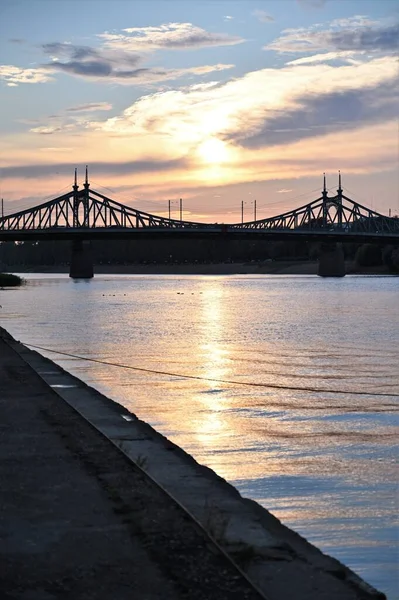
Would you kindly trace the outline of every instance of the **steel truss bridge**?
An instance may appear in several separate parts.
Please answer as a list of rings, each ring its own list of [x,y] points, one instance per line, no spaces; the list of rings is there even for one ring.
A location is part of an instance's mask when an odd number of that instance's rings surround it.
[[[257,239],[261,237],[285,239],[290,238],[333,242],[337,241],[399,243],[399,218],[382,215],[352,200],[343,193],[340,173],[337,194],[329,197],[326,187],[326,178],[320,197],[305,205],[274,217],[241,223],[225,224],[202,223],[166,218],[137,210],[113,200],[90,188],[86,166],[86,178],[82,190],[78,187],[76,170],[72,191],[32,208],[0,217],[0,241],[37,240],[55,239],[88,240],[109,238],[174,237],[217,237],[222,235],[228,238],[250,238]]]

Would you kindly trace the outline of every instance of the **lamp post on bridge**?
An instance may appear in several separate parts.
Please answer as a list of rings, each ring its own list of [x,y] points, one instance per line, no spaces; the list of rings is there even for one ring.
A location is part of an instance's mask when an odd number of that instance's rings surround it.
[[[252,201],[249,203],[254,205],[254,221],[258,220],[257,219],[257,203],[256,199]]]
[[[244,204],[246,204],[249,202],[243,201],[241,201],[241,225],[243,225],[244,221]],[[254,207],[254,221],[256,221],[257,215],[257,203],[256,199],[252,201],[248,203],[255,206]]]
[[[177,200],[168,200],[168,217],[170,221],[171,219],[171,205],[175,203],[177,204]]]

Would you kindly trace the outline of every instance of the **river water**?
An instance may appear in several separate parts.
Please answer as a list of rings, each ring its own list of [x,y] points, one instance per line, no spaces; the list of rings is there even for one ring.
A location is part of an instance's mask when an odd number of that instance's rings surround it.
[[[246,496],[253,498],[318,547],[342,561],[393,600],[398,598],[397,482],[399,383],[399,277],[349,276],[342,279],[321,279],[314,276],[192,276],[162,275],[97,276],[91,281],[69,279],[66,275],[35,275],[26,275],[27,285],[19,289],[0,291],[0,323],[21,342],[148,370],[143,371],[103,365],[41,352],[138,415],[234,485]]]

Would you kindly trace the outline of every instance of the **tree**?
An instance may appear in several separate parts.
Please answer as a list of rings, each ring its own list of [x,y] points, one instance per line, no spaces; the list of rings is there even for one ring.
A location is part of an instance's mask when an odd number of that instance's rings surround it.
[[[378,266],[382,264],[381,249],[378,245],[372,244],[362,244],[358,249],[356,253],[355,260],[356,264],[359,266],[369,267],[374,266]]]

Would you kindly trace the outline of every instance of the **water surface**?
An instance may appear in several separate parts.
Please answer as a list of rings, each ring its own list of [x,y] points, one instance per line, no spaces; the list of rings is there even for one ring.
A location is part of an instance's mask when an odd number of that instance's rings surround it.
[[[283,521],[326,552],[339,559],[393,599],[398,598],[397,563],[397,451],[399,376],[399,277],[350,276],[343,279],[321,279],[314,276],[133,276],[96,276],[92,281],[74,281],[63,275],[23,275],[29,279],[26,287],[0,292],[0,323],[21,341],[149,371],[114,367],[42,352],[74,374],[132,410],[239,489],[242,494],[258,501]],[[189,380],[182,375],[199,377]]]

